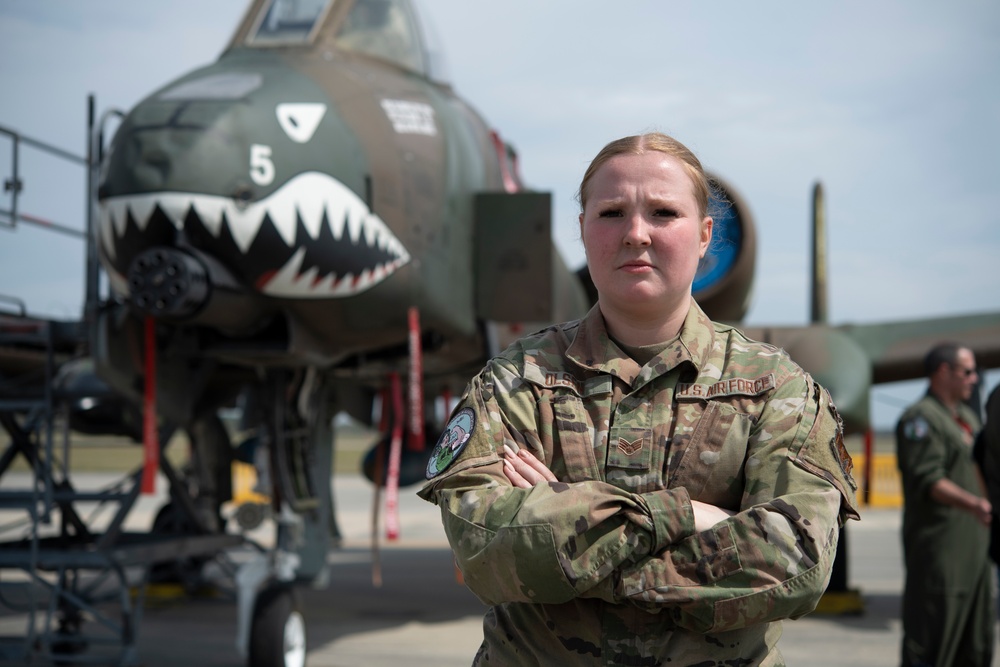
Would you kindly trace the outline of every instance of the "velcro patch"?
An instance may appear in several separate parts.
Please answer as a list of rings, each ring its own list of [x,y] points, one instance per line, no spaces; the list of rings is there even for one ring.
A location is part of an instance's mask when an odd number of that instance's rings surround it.
[[[523,375],[526,380],[540,386],[548,388],[563,387],[571,390],[578,395],[582,394],[580,382],[570,373],[562,371],[555,371],[548,369],[543,369],[534,364],[526,363],[524,369]]]
[[[676,390],[675,397],[679,399],[684,398],[711,399],[716,397],[737,395],[756,396],[772,389],[776,386],[775,375],[771,373],[754,379],[734,378],[710,384],[678,383]]]
[[[902,429],[904,437],[908,440],[915,441],[921,441],[927,438],[930,432],[930,428],[929,424],[923,416],[914,416],[909,419],[903,424]]]
[[[843,422],[832,401],[828,406],[837,423],[836,433],[830,444],[833,453],[839,463],[844,474],[854,490],[857,491],[857,485],[852,475],[853,469],[853,460],[845,445],[843,437]]]
[[[618,440],[617,448],[626,456],[630,456],[638,452],[642,449],[643,441],[641,437],[631,442],[621,437]]]
[[[441,473],[456,460],[469,441],[476,425],[476,418],[473,410],[467,407],[460,410],[449,422],[440,437],[428,461],[426,471],[426,478],[431,479]]]

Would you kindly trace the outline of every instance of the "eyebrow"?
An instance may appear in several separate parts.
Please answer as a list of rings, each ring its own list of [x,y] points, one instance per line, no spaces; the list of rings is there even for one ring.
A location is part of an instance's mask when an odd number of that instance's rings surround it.
[[[676,198],[650,198],[643,203],[643,207],[648,207],[654,209],[667,208],[679,211],[682,207]],[[605,209],[609,208],[631,206],[632,202],[625,198],[610,198],[608,199],[595,199],[589,202],[587,206],[592,206],[597,209]]]

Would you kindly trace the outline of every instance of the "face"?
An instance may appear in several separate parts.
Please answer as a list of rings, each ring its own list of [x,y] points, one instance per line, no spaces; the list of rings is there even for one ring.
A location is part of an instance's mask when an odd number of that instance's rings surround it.
[[[670,316],[688,307],[692,284],[700,257],[704,256],[711,238],[712,218],[702,216],[693,191],[693,184],[680,160],[658,150],[636,155],[619,155],[608,160],[593,175],[586,192],[586,206],[580,217],[581,231],[591,276],[598,291],[602,309],[609,308],[642,317]]]
[[[947,376],[949,385],[954,398],[963,401],[968,400],[971,396],[975,385],[978,380],[975,358],[971,350],[959,348],[955,364],[947,366]]]

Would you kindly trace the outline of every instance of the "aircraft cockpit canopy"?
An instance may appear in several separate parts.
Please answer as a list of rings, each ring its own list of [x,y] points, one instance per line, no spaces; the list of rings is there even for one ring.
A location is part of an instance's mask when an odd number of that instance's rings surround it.
[[[357,0],[337,33],[336,44],[343,49],[361,52],[390,61],[411,70],[421,72],[425,71],[423,55],[418,33],[407,3],[396,0]]]
[[[261,4],[253,27],[246,40],[246,45],[252,47],[264,47],[308,45],[321,38],[320,33],[333,34],[332,45],[337,48],[376,57],[431,78],[441,80],[442,72],[436,70],[437,54],[428,54],[423,37],[422,26],[409,0],[286,0],[272,0]]]
[[[253,46],[304,45],[312,41],[316,34],[323,18],[333,3],[333,0],[274,0],[261,6],[260,14],[255,28],[247,40],[248,45]]]

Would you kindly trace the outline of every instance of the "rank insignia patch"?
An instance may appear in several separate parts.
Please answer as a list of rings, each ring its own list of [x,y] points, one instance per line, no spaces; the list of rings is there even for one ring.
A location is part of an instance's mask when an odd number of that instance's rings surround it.
[[[623,438],[619,438],[617,446],[618,449],[627,456],[631,456],[642,449],[643,439],[641,438],[634,441],[630,442]]]
[[[463,408],[450,420],[432,452],[426,468],[426,478],[431,479],[442,472],[455,461],[468,442],[475,427],[476,420],[475,414],[471,408]]]

